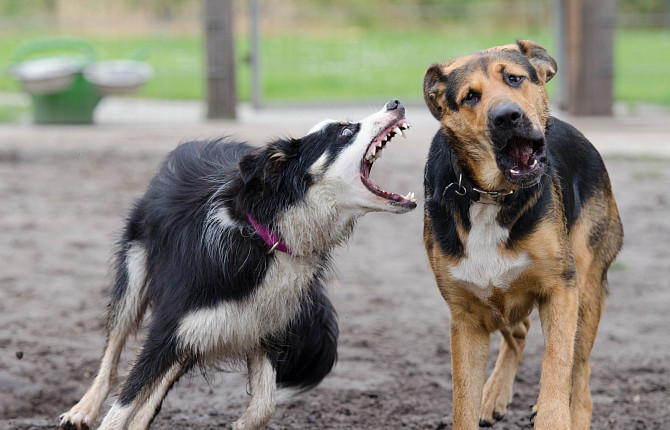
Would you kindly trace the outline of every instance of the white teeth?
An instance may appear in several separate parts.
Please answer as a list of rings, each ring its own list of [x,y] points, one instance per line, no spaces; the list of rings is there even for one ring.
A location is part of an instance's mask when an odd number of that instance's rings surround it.
[[[370,163],[372,163],[381,157],[382,150],[387,143],[396,135],[402,135],[403,138],[406,138],[404,131],[410,128],[410,123],[403,123],[397,125],[384,136],[379,139],[376,144],[369,153],[365,156],[365,160]]]
[[[382,153],[381,148],[377,152],[377,147],[373,147],[372,151],[366,155],[365,160],[369,162],[369,163],[373,163],[380,158],[381,158]]]
[[[415,196],[414,192],[409,192],[404,198],[412,202],[416,202]]]
[[[517,174],[521,173],[520,169],[513,168],[509,170],[511,174]],[[538,160],[536,159],[534,159],[532,165],[529,166],[529,170],[531,170],[536,167],[537,163],[538,165]]]

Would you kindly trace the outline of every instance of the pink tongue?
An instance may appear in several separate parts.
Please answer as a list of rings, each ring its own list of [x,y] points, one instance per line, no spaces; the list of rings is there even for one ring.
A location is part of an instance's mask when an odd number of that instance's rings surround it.
[[[519,163],[519,167],[524,166],[528,166],[530,158],[532,154],[532,148],[528,145],[516,145],[513,149],[513,159]]]

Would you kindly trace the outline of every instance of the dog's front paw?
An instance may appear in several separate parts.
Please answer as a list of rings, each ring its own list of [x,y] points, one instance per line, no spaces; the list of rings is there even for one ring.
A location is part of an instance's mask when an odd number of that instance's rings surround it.
[[[59,429],[64,430],[87,430],[91,428],[94,420],[89,411],[79,408],[76,406],[69,411],[61,415],[60,418]]]

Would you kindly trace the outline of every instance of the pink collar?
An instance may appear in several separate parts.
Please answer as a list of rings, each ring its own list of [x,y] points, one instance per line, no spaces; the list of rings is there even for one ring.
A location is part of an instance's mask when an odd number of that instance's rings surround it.
[[[270,248],[268,254],[273,252],[275,249],[288,254],[292,256],[292,251],[285,242],[280,239],[275,233],[268,228],[256,222],[249,213],[247,213],[248,219],[253,227]]]

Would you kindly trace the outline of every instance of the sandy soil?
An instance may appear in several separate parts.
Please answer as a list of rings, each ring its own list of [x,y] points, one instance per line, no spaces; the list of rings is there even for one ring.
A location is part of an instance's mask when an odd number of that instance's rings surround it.
[[[163,156],[181,139],[216,135],[229,128],[240,137],[261,143],[261,135],[281,135],[283,130],[276,125],[267,130],[223,124],[197,129],[86,127],[0,128],[0,429],[55,429],[59,414],[69,409],[85,391],[95,374],[102,346],[106,290],[110,282],[109,261],[126,209],[141,192]],[[341,336],[338,365],[317,389],[279,404],[269,429],[450,429],[451,385],[447,308],[437,290],[421,244],[422,207],[407,216],[371,214],[361,220],[348,247],[338,250],[337,273],[330,293],[339,313]],[[626,232],[625,248],[610,275],[610,295],[592,356],[593,429],[670,429],[669,388],[670,343],[668,337],[670,298],[670,161],[653,157],[607,157],[607,161]],[[242,413],[248,399],[243,375],[213,371],[204,376],[196,372],[184,377],[169,394],[153,429],[222,429]],[[436,126],[411,132],[407,142],[395,142],[371,175],[386,189],[422,194],[422,169],[430,137]],[[514,400],[504,421],[494,427],[500,429],[529,428],[530,408],[537,394],[543,345],[539,323],[535,312],[529,342],[516,380]],[[139,344],[136,340],[127,347],[122,366],[131,360]],[[490,367],[500,338],[492,337]]]

